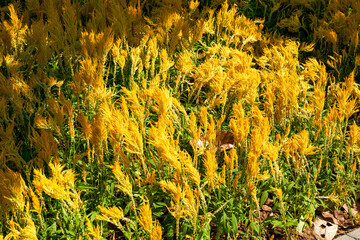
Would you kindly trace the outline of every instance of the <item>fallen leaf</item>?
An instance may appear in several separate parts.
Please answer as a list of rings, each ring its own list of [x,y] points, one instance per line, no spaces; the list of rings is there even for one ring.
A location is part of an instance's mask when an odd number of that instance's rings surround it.
[[[349,208],[347,204],[344,204],[343,207],[345,210],[347,214],[352,215],[352,217],[354,221],[355,225],[360,225],[360,199],[359,199]]]
[[[338,225],[325,220],[322,218],[318,216],[317,216],[315,221],[314,222],[314,232],[317,239],[318,240],[332,240],[335,236],[337,232],[338,228]]]
[[[306,227],[305,226],[303,230],[300,234],[299,232],[299,235],[297,239],[298,240],[316,240],[315,234],[310,229]]]
[[[349,208],[346,203],[343,206],[343,207],[348,214],[350,214],[350,209],[351,211],[354,216],[358,214],[359,212],[359,208],[360,206],[357,201],[355,205],[354,203],[349,210]]]
[[[342,225],[344,224],[346,219],[344,218],[346,217],[344,212],[343,212],[336,210],[334,211],[334,215],[338,222],[339,222],[338,225]]]
[[[226,131],[222,131],[216,136],[215,145],[215,150],[220,149],[220,151],[224,151],[230,149],[234,147],[234,137],[232,132]],[[210,149],[209,145],[209,141],[208,136],[202,135],[201,135],[199,141],[198,139],[197,143],[195,139],[191,139],[189,142],[190,145],[197,148],[198,149],[204,147],[208,149],[209,150]]]
[[[272,211],[272,208],[266,205],[263,205],[262,208],[262,210],[268,212]]]
[[[233,148],[234,146],[234,137],[232,132],[226,131],[222,131],[217,135],[216,139],[215,144],[218,149],[219,147],[221,151],[227,150]]]
[[[198,149],[204,147],[208,147],[208,141],[205,140],[203,134],[198,140],[197,143],[195,139],[191,139],[189,142],[189,143],[191,146],[195,146]]]
[[[271,207],[275,206],[274,205],[274,203],[273,199],[269,198],[268,198],[265,203],[265,205],[267,205]]]
[[[321,213],[325,220],[333,223],[334,224],[340,225],[339,224],[339,223],[337,219],[334,215],[334,214],[329,211],[325,211]]]

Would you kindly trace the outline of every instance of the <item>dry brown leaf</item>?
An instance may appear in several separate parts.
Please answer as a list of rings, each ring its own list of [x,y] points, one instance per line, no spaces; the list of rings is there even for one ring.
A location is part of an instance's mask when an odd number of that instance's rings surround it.
[[[221,151],[227,150],[233,148],[234,141],[234,137],[232,132],[226,131],[221,131],[217,136],[215,144],[218,149],[219,147]]]
[[[264,205],[261,207],[262,211],[271,212],[272,210],[272,208],[266,205]]]
[[[273,211],[272,209],[273,203],[272,199],[268,198],[265,203],[266,204],[262,205],[260,213],[261,219],[262,222],[268,218],[272,212]]]
[[[342,211],[338,210],[334,210],[333,212],[327,211],[322,212],[322,215],[325,219],[326,220],[338,225],[344,228],[346,228],[353,225],[351,222],[351,218],[350,217],[345,208],[344,208],[345,210]]]
[[[342,225],[346,223],[346,216],[347,214],[341,211],[335,210],[334,213],[334,215],[338,222],[339,222],[338,225]]]
[[[315,232],[306,227],[305,226],[303,230],[300,234],[299,232],[299,235],[297,239],[298,240],[316,240],[316,238],[314,233]]]
[[[234,137],[232,132],[226,131],[222,131],[216,136],[215,145],[215,150],[220,149],[220,151],[222,151],[230,149],[234,147]],[[190,140],[189,143],[190,145],[195,147],[199,149],[199,148],[204,147],[208,149],[209,149],[209,141],[208,136],[202,135],[201,135],[199,141],[198,139],[197,143],[195,139]]]
[[[339,223],[337,219],[334,215],[334,214],[329,211],[325,211],[321,213],[324,219],[325,220],[331,222],[331,223],[339,225]]]
[[[337,232],[338,228],[338,225],[325,220],[322,218],[318,216],[317,216],[315,221],[314,222],[314,232],[317,239],[318,240],[332,240],[335,236]]]
[[[346,203],[342,206],[344,208],[347,213],[349,213],[349,208]]]
[[[356,216],[359,212],[359,208],[360,206],[357,205],[359,205],[358,202],[355,204],[353,204],[349,210],[348,204],[347,206],[346,202],[343,206],[343,207],[348,214],[350,214],[350,209],[351,209],[353,215]]]
[[[267,205],[271,207],[275,206],[274,205],[274,203],[273,199],[269,198],[265,201],[265,205]]]
[[[189,143],[191,146],[195,146],[198,149],[204,147],[206,147],[207,149],[209,142],[204,139],[204,135],[200,136],[200,138],[196,143],[196,140],[195,139],[191,139],[189,142]]]

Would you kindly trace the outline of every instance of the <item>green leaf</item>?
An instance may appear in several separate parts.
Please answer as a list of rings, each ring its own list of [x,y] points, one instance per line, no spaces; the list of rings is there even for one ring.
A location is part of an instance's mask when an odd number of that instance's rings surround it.
[[[232,226],[231,230],[233,234],[236,234],[238,230],[238,222],[234,214],[232,214]]]
[[[260,206],[263,206],[267,199],[268,199],[268,195],[269,195],[267,191],[264,191],[261,196],[260,202]]]
[[[153,203],[153,213],[154,217],[159,218],[157,217],[161,217],[164,213],[163,210],[166,209],[166,203],[162,202],[155,202],[157,203]]]
[[[295,183],[291,182],[293,183],[289,183],[287,186],[286,188],[285,186],[286,192],[290,192],[290,191],[295,185]]]
[[[275,220],[271,222],[273,224],[273,228],[280,227],[278,226],[283,226],[283,222],[278,220]]]
[[[258,222],[251,222],[251,226],[255,233],[259,234],[260,232],[260,226]]]
[[[199,235],[199,239],[204,240],[209,240],[211,239],[210,236],[211,231],[210,224],[208,224],[202,228],[200,233]]]
[[[57,229],[57,225],[55,221],[54,223],[47,228],[47,232],[51,233],[55,233]]]
[[[37,111],[33,111],[35,112],[30,116],[30,126],[33,127],[35,126],[34,122]]]
[[[291,220],[287,222],[286,221],[285,227],[296,226],[298,225],[298,223],[297,219],[293,219]]]
[[[66,231],[66,234],[71,236],[71,239],[75,239],[76,237],[76,233],[74,231],[70,230],[71,231]]]
[[[222,224],[225,224],[227,217],[226,213],[224,211],[220,221]]]
[[[88,189],[92,190],[96,190],[97,188],[92,186],[86,185],[79,185],[77,188],[77,189],[82,190],[90,190]]]
[[[90,222],[92,222],[96,219],[94,218],[99,214],[97,213],[99,212],[94,211],[90,212],[87,216],[89,218]]]
[[[129,211],[132,205],[132,204],[131,200],[126,206],[124,209],[124,215],[126,215]]]

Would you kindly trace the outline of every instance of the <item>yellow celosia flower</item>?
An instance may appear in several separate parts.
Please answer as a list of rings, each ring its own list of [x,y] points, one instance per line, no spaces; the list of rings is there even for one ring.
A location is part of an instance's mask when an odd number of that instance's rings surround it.
[[[248,188],[249,194],[250,194],[258,209],[259,209],[259,202],[257,196],[257,191],[256,187],[252,181],[249,181],[248,184]]]
[[[189,179],[193,182],[198,186],[200,185],[200,175],[199,171],[195,168],[192,160],[188,154],[188,153],[183,151],[181,152],[180,153],[180,161],[184,163],[184,165],[183,169],[188,175]]]
[[[162,74],[164,80],[166,78],[164,74],[166,74],[169,68],[170,69],[174,64],[174,62],[170,59],[166,50],[167,49],[161,49],[160,54],[160,63],[161,61],[160,68],[160,74]]]
[[[145,199],[143,204],[140,209],[139,218],[139,223],[146,232],[151,235],[153,225],[152,224],[152,212],[150,206],[151,205],[147,202],[149,201]]]
[[[53,163],[50,161],[49,166],[52,172],[52,177],[48,179],[42,171],[34,168],[34,177],[33,184],[38,194],[44,192],[53,198],[61,200],[65,200],[70,207],[77,212],[79,211],[82,205],[82,202],[80,198],[80,194],[75,188],[75,175],[73,170],[63,170],[64,166],[61,165],[58,160]]]
[[[230,119],[230,126],[234,135],[235,142],[240,145],[246,138],[249,132],[250,127],[250,123],[249,119],[245,116],[245,112],[242,106],[242,104],[234,104],[233,107],[233,118]]]
[[[52,162],[49,163],[49,166],[51,170],[53,177],[52,175],[52,179],[56,180],[57,183],[71,188],[75,188],[75,183],[74,185],[75,179],[75,172],[74,174],[73,170],[63,170],[65,166],[60,164],[58,159],[55,159],[54,163]]]
[[[106,139],[108,135],[107,131],[107,127],[105,122],[103,118],[99,115],[101,114],[96,114],[91,122],[91,129],[92,127],[91,134],[92,132],[91,137],[90,139],[92,144],[97,147],[100,147]]]
[[[51,118],[47,119],[38,115],[36,115],[34,121],[35,126],[40,129],[52,129],[51,121],[52,123],[53,119]]]
[[[176,68],[185,75],[189,74],[193,69],[195,67],[192,63],[191,54],[189,51],[185,51],[181,53],[180,54],[178,60],[176,64]]]
[[[176,199],[180,199],[181,195],[181,188],[174,183],[170,181],[167,181],[163,180],[159,182],[159,183],[163,190],[165,190],[171,193]]]
[[[183,201],[185,208],[185,213],[191,220],[194,226],[198,215],[198,212],[200,203],[199,198],[197,193],[194,194],[194,192],[187,184],[185,187],[185,198],[184,196]]]
[[[266,171],[266,173],[258,175],[257,178],[257,180],[262,181],[266,180],[270,178],[270,176]]]
[[[95,240],[100,240],[102,239],[102,235],[103,231],[102,223],[101,223],[95,227],[94,226],[90,221],[88,218],[86,218],[87,220],[86,224],[88,233],[87,234],[90,238],[90,236]]]
[[[128,120],[128,128],[124,133],[125,149],[130,153],[132,153],[142,155],[143,153],[143,137],[139,128],[139,125],[137,121]]]
[[[35,131],[34,130],[30,139],[35,146],[39,150],[37,154],[37,165],[38,167],[42,167],[44,163],[48,163],[52,155],[56,157],[58,153],[58,144],[56,141],[52,132],[44,131],[46,130],[42,129],[39,134]]]
[[[199,6],[200,2],[196,0],[196,1],[191,0],[189,4],[189,7],[190,11],[195,11],[198,6]]]
[[[131,48],[130,53],[131,65],[131,69],[130,78],[131,84],[133,84],[133,82],[135,75],[136,69],[138,69],[140,64],[142,64],[140,54],[141,54],[141,50],[140,46],[136,47]],[[131,85],[134,86],[136,86],[135,85]]]
[[[261,154],[264,146],[267,141],[267,139],[268,135],[267,135],[260,130],[262,129],[257,128],[256,129],[252,129],[251,133],[251,137],[250,148],[249,146],[250,151],[256,158],[260,157]]]
[[[299,15],[301,15],[301,13],[295,12],[295,14],[293,14],[289,17],[291,18],[282,19],[277,25],[281,28],[285,28],[286,27],[291,32],[298,32],[302,25],[299,19]]]
[[[205,131],[207,130],[208,126],[207,127],[208,123],[208,115],[207,108],[203,106],[202,106],[200,110],[200,116],[199,120],[201,125]]]
[[[155,100],[155,104],[152,107],[154,111],[158,113],[160,115],[167,116],[169,111],[171,110],[173,105],[172,102],[173,99],[171,95],[170,91],[165,88],[161,89],[159,87],[155,87],[151,89],[151,94],[148,94]]]
[[[32,201],[32,205],[34,209],[34,211],[38,213],[39,214],[41,214],[42,208],[42,204],[36,194],[34,193],[30,187],[29,186],[29,191]]]
[[[331,201],[338,205],[339,207],[341,203],[341,201],[339,200],[339,196],[336,194],[336,190],[334,190],[329,196],[330,201]]]
[[[216,150],[206,151],[206,157],[204,161],[204,165],[206,170],[205,174],[210,187],[211,188],[215,186],[217,177],[218,177],[216,173],[217,167],[216,154]]]
[[[22,51],[23,46],[22,46],[25,42],[25,36],[28,30],[28,29],[27,25],[23,25],[21,21],[18,17],[17,15],[13,4],[10,4],[8,7],[10,11],[10,22],[8,21],[4,21],[3,24],[5,30],[9,33],[11,40],[11,46],[18,51]]]
[[[189,125],[191,137],[197,141],[200,139],[201,131],[202,130],[197,127],[197,121],[196,116],[194,112],[191,112],[190,115],[190,123]]]
[[[102,220],[112,222],[118,222],[124,218],[124,216],[123,209],[119,207],[112,207],[108,209],[99,205],[98,207],[100,210],[102,214],[103,215],[97,215],[96,218],[98,220]]]
[[[300,51],[308,52],[312,52],[314,50],[315,42],[308,44],[304,42],[302,43],[301,44],[299,50]]]
[[[248,155],[247,173],[247,175],[249,179],[252,179],[256,178],[259,173],[259,168],[260,162],[258,160],[258,155],[257,155],[252,152],[251,151]]]
[[[163,117],[160,117],[157,127],[152,126],[149,131],[149,143],[153,145],[159,153],[163,159],[171,165],[176,171],[180,173],[182,168],[178,158],[179,158],[179,151],[177,141],[172,138],[172,126],[167,124],[167,120]]]
[[[20,173],[14,172],[8,168],[6,171],[0,170],[0,215],[7,215],[8,211],[23,211],[25,206],[25,196],[27,189],[25,182],[22,178]]]
[[[282,189],[278,188],[271,187],[275,192],[275,193],[277,196],[281,204],[283,201],[283,194]]]
[[[292,144],[293,148],[292,151],[297,150],[298,150],[301,155],[312,155],[316,153],[316,151],[317,147],[311,146],[309,143],[309,135],[308,131],[304,130],[301,133],[297,134],[292,137],[293,145]]]
[[[82,134],[85,139],[90,139],[91,135],[91,131],[92,131],[90,122],[85,116],[83,112],[81,111],[78,115],[78,116],[77,120],[79,121],[81,128],[83,134]]]
[[[353,148],[357,146],[358,149],[360,146],[360,127],[355,124],[357,123],[355,123],[348,128],[350,128],[349,137],[348,145]]]
[[[132,195],[132,185],[129,179],[129,177],[122,172],[121,167],[118,162],[114,162],[116,163],[112,166],[112,171],[116,178],[119,184],[115,186],[119,188],[119,189],[130,196]]]
[[[160,223],[156,220],[155,220],[153,229],[151,233],[150,238],[152,240],[161,240],[162,238],[162,229]]]
[[[103,64],[105,63],[105,59],[113,44],[113,38],[114,36],[112,31],[110,28],[106,28],[104,32],[97,33],[93,32],[82,32],[80,41],[82,48],[83,53],[86,57],[90,57],[94,59],[99,59],[102,61],[99,63]]]
[[[32,240],[36,240],[38,239],[36,235],[36,228],[34,222],[30,219],[32,218],[26,218],[26,225],[25,227],[21,227],[18,223],[14,222],[12,219],[8,221],[10,232],[5,238],[6,239],[17,239]]]
[[[113,56],[114,62],[120,66],[121,70],[124,68],[126,59],[127,53],[124,49],[121,49],[122,42],[120,38],[116,40],[116,41],[113,45],[111,52]]]

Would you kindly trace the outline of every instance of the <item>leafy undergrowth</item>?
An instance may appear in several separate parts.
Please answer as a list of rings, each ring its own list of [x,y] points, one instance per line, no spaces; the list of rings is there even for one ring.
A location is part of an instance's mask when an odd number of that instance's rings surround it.
[[[137,1],[133,0],[83,1],[58,0],[50,1],[27,0],[1,6],[0,13],[0,239],[312,239],[332,239],[318,229],[336,228],[335,235],[360,224],[359,203],[359,165],[360,133],[358,109],[359,90],[358,79],[360,6],[357,1],[248,1]]]

